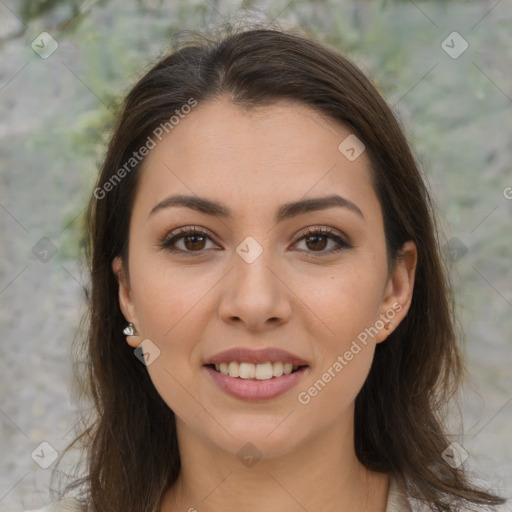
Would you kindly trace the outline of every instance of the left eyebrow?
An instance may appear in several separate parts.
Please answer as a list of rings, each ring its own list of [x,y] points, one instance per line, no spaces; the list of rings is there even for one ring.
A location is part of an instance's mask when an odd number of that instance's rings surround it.
[[[335,207],[345,208],[361,217],[364,221],[365,218],[360,208],[353,202],[341,196],[335,194],[330,196],[308,199],[304,199],[294,202],[285,203],[279,207],[274,216],[274,222],[278,223],[293,217],[307,213]],[[170,196],[161,201],[152,208],[148,217],[152,216],[156,212],[163,209],[171,207],[186,207],[208,215],[220,217],[228,219],[233,219],[233,214],[227,206],[220,202],[197,196],[176,195]]]

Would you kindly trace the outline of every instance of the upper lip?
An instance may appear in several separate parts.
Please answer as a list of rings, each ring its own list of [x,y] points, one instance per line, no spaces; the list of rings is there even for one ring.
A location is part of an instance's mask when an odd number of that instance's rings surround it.
[[[254,364],[270,362],[276,362],[291,363],[295,366],[307,366],[308,362],[301,358],[289,352],[278,348],[252,349],[244,347],[236,347],[219,353],[210,358],[204,363],[205,365],[227,363],[235,361],[252,363]]]

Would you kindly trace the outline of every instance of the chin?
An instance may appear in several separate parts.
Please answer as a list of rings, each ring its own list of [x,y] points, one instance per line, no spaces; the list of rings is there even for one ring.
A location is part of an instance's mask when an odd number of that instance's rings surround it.
[[[218,431],[213,442],[226,451],[239,457],[248,451],[249,456],[253,450],[258,457],[275,458],[294,450],[295,446],[299,443],[297,425],[287,424],[286,417],[288,413],[264,417],[259,420],[253,412],[252,414],[243,414],[233,422],[225,422],[223,425],[232,437],[222,429]]]

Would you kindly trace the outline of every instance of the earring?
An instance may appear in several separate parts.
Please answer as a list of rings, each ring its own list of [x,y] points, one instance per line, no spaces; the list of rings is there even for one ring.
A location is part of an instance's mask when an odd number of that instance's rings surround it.
[[[387,331],[388,330],[390,329],[389,325],[390,327],[390,322],[388,322],[388,323],[384,325],[384,327]]]
[[[140,334],[136,329],[133,323],[131,322],[129,322],[125,328],[123,330],[123,334],[127,335],[128,336],[139,336]]]

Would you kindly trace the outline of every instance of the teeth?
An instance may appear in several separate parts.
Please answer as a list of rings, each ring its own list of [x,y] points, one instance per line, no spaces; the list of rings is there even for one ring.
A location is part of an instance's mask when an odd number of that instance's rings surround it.
[[[283,375],[283,363],[281,362],[276,362],[272,364],[273,370],[273,376],[276,377]]]
[[[240,378],[245,379],[251,379],[255,378],[256,370],[256,365],[249,363],[240,363],[239,368],[239,373]]]
[[[273,367],[272,363],[268,362],[268,363],[259,364],[255,365],[255,378],[259,380],[267,380],[272,378],[273,376]]]
[[[229,373],[228,374],[233,377],[239,377],[240,375],[240,371],[239,367],[240,365],[236,362],[231,362],[228,367],[229,371]]]
[[[291,363],[275,362],[273,363],[269,362],[257,364],[249,363],[244,362],[240,363],[233,361],[234,362],[216,364],[215,369],[221,373],[233,377],[238,377],[244,379],[268,380],[274,377],[278,377],[289,374],[298,368]]]

